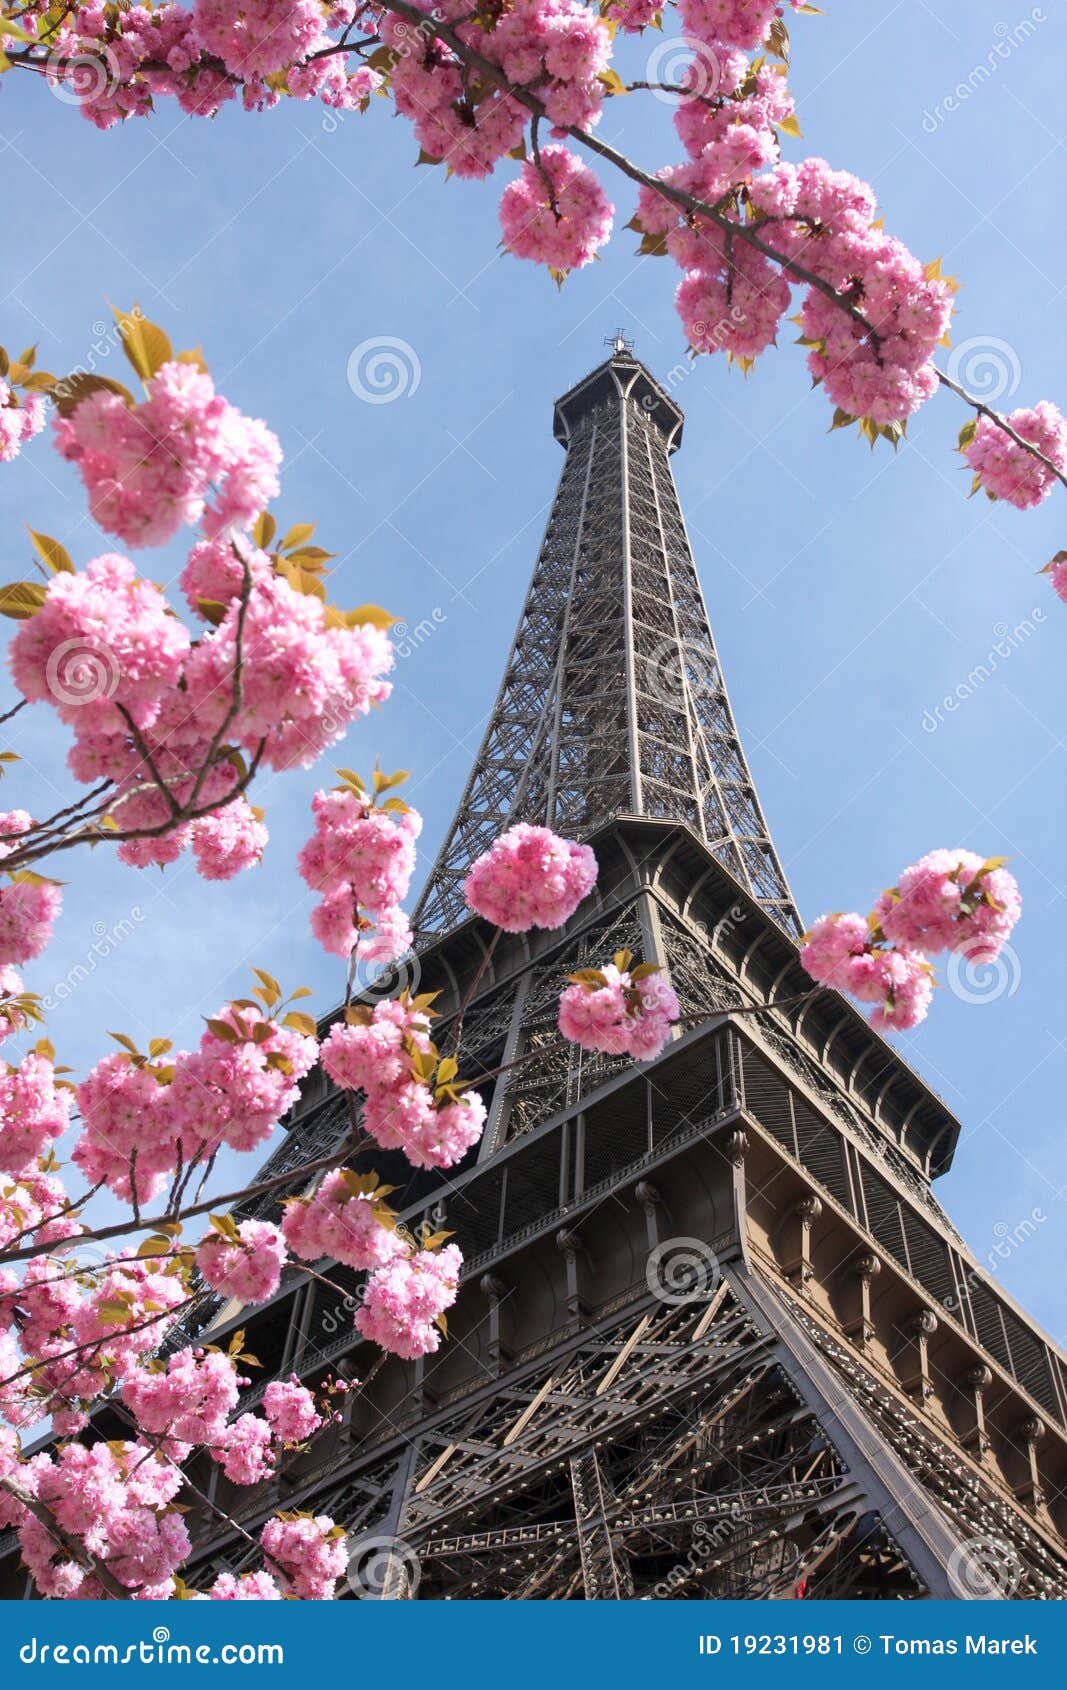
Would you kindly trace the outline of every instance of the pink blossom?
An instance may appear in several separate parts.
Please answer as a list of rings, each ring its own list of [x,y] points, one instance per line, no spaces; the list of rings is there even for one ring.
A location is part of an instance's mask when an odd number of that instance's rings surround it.
[[[0,377],[0,462],[13,461],[24,445],[43,429],[46,418],[44,401],[41,395],[31,392],[23,392],[16,395],[7,382]]]
[[[250,1150],[263,1141],[297,1097],[299,1081],[309,1072],[317,1056],[316,1039],[280,1025],[252,1006],[237,1010],[230,1005],[220,1012],[218,1032],[207,1026],[197,1051],[178,1056],[171,1088],[174,1118],[181,1136],[214,1151],[222,1142],[237,1150]]]
[[[207,1283],[226,1297],[253,1304],[266,1301],[277,1290],[287,1254],[281,1232],[271,1222],[243,1221],[235,1226],[239,1242],[234,1242],[226,1235],[214,1230],[202,1240],[196,1252],[197,1265]]]
[[[521,822],[504,833],[471,867],[463,888],[470,908],[507,932],[522,932],[532,927],[557,928],[564,925],[594,886],[598,867],[591,847],[563,839],[546,828]]]
[[[215,1443],[222,1438],[229,1415],[238,1404],[239,1380],[233,1361],[225,1354],[187,1348],[168,1358],[164,1368],[155,1370],[138,1364],[129,1371],[121,1386],[122,1401],[135,1416],[140,1428],[153,1436],[161,1436],[189,1447]]]
[[[973,851],[940,849],[929,853],[903,872],[898,886],[882,893],[873,912],[886,937],[899,946],[934,955],[944,950],[961,951],[975,964],[994,961],[1022,911],[1016,878],[998,861],[989,864]]]
[[[175,688],[190,648],[188,631],[169,611],[159,587],[138,578],[132,562],[113,552],[91,560],[84,572],[55,574],[49,582],[45,601],[38,612],[21,623],[8,652],[15,683],[26,698],[51,703],[61,718],[82,731],[126,732],[118,707],[124,708],[140,728],[152,725],[163,699]]]
[[[422,817],[408,806],[396,811],[374,807],[370,798],[347,788],[331,792],[319,791],[311,801],[316,820],[315,832],[300,852],[298,864],[301,875],[312,890],[322,894],[322,902],[312,914],[312,929],[326,950],[347,957],[360,938],[366,921],[378,924],[374,938],[364,944],[361,954],[368,960],[395,961],[411,941],[410,930],[399,907],[407,893],[416,858],[415,843],[421,831]]]
[[[284,1520],[276,1517],[266,1522],[261,1535],[261,1543],[274,1571],[283,1577],[291,1595],[304,1600],[325,1600],[333,1598],[336,1582],[347,1566],[347,1545],[343,1531],[327,1516]]]
[[[1040,504],[1052,490],[1056,479],[1053,470],[1013,440],[990,418],[983,416],[978,419],[972,438],[963,448],[963,455],[975,473],[976,481],[993,498],[1003,499],[1020,509],[1028,509]],[[1029,409],[1018,409],[1006,419],[1017,435],[1030,442],[1062,472],[1067,470],[1067,421],[1056,407],[1046,400]]]
[[[78,468],[88,493],[91,512],[101,527],[133,546],[161,545],[183,525],[193,525],[207,512],[214,532],[228,523],[245,524],[277,493],[281,447],[264,424],[246,418],[215,391],[211,378],[193,364],[175,361],[164,364],[146,384],[148,398],[129,406],[120,395],[106,390],[91,392],[55,424],[57,448]]]
[[[211,1600],[280,1600],[282,1594],[276,1582],[267,1571],[260,1571],[237,1576],[227,1573],[218,1574],[208,1593]]]
[[[261,815],[241,795],[214,813],[191,823],[192,844],[200,874],[207,880],[229,880],[244,870],[257,866],[261,859],[269,837]]]
[[[541,170],[530,160],[523,165],[520,177],[506,188],[500,202],[500,220],[505,245],[516,256],[544,263],[562,273],[588,264],[610,234],[614,209],[592,171],[564,146],[549,146],[541,150]]]
[[[412,1257],[399,1258],[374,1272],[367,1282],[363,1305],[356,1313],[355,1326],[364,1337],[405,1360],[436,1351],[440,1342],[439,1319],[456,1299],[462,1256],[458,1246],[450,1244],[438,1251],[422,1250]]]
[[[38,1157],[53,1140],[62,1136],[69,1126],[71,1098],[69,1090],[57,1089],[53,1064],[48,1056],[30,1051],[14,1069],[0,1062],[0,1171],[18,1176]]]
[[[614,1055],[628,1054],[638,1061],[657,1057],[669,1038],[672,1024],[679,1018],[679,1007],[674,991],[657,971],[635,977],[630,971],[610,963],[595,972],[599,979],[572,982],[562,993],[559,1006],[560,1033],[587,1049]]]
[[[82,1130],[73,1150],[73,1160],[91,1182],[103,1179],[117,1195],[128,1199],[131,1194],[131,1167],[134,1171],[138,1198],[143,1203],[160,1193],[182,1157],[180,1128],[166,1066],[162,1063],[136,1063],[126,1052],[116,1052],[96,1065],[76,1091]]]
[[[220,1464],[226,1476],[231,1482],[242,1485],[255,1484],[270,1476],[274,1469],[274,1454],[270,1428],[266,1421],[251,1413],[241,1415],[221,1432],[214,1441],[211,1453]]]
[[[263,1399],[264,1413],[275,1437],[285,1443],[302,1443],[324,1424],[315,1407],[314,1396],[293,1376],[287,1381],[275,1381],[268,1385]]]
[[[51,937],[53,925],[62,907],[62,892],[58,884],[37,878],[20,878],[0,887],[0,966],[23,963],[36,957],[45,949]]]
[[[243,695],[240,713],[230,729],[231,738],[251,752],[262,751],[263,763],[278,769],[309,765],[360,716],[388,697],[390,688],[383,678],[393,664],[393,649],[386,634],[371,624],[328,626],[324,604],[316,597],[296,592],[286,580],[276,576],[256,587],[245,612],[243,635]],[[232,601],[216,631],[194,650],[186,666],[187,706],[204,732],[213,733],[223,725],[231,708],[240,608]]]
[[[293,1252],[309,1262],[327,1257],[359,1270],[378,1267],[407,1252],[407,1246],[395,1226],[395,1218],[375,1189],[376,1181],[343,1168],[328,1173],[313,1196],[293,1199],[286,1203],[282,1226],[286,1242]]]

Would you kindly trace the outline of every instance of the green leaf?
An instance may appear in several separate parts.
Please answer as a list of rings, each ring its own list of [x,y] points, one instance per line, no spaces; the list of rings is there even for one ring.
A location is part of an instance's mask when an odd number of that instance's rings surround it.
[[[609,96],[627,95],[631,92],[615,69],[610,68],[597,74],[597,79],[607,91]]]
[[[266,551],[276,531],[276,520],[268,511],[262,511],[256,518],[251,531],[253,540],[258,548]]]
[[[53,573],[75,573],[74,565],[65,548],[56,540],[26,526],[34,548],[38,555]]]
[[[314,1038],[317,1032],[317,1023],[312,1016],[299,1012],[291,1011],[284,1017],[283,1026],[306,1036]]]
[[[227,1022],[218,1018],[205,1018],[208,1029],[218,1038],[224,1042],[234,1044],[240,1043],[240,1037],[236,1030]]]
[[[114,1040],[125,1050],[130,1054],[138,1058],[141,1054],[136,1044],[125,1034],[113,1032],[109,1032],[108,1036]]]
[[[778,122],[776,126],[779,132],[798,139],[803,138],[803,134],[796,116],[792,115]]]
[[[263,995],[268,1003],[275,1003],[280,1001],[283,995],[281,986],[273,976],[264,970],[254,967],[253,971],[263,990]]]
[[[343,614],[345,623],[349,628],[369,624],[387,633],[399,619],[375,604],[365,604]]]
[[[76,372],[72,375],[60,379],[52,391],[53,401],[60,415],[66,417],[72,413],[85,397],[94,392],[103,391],[114,393],[123,399],[127,406],[133,407],[136,402],[133,394],[122,383],[107,377],[86,373]]]
[[[293,525],[280,542],[279,549],[283,551],[288,551],[301,545],[310,539],[315,532],[316,524],[305,523]]]
[[[0,587],[0,613],[16,620],[26,620],[35,615],[43,606],[48,590],[43,584],[36,582],[17,582]]]
[[[147,381],[166,363],[173,361],[174,355],[169,337],[159,326],[147,320],[135,305],[133,312],[128,314],[113,308],[124,352],[129,362],[142,380]]]

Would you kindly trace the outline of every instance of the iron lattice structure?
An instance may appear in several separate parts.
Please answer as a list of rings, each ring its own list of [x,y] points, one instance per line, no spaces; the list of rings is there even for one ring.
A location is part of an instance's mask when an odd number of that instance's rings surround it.
[[[256,1564],[255,1531],[279,1507],[331,1514],[354,1544],[347,1594],[382,1598],[611,1599],[1066,1597],[1067,1360],[993,1281],[952,1228],[931,1187],[951,1163],[960,1126],[942,1102],[844,999],[811,988],[798,960],[796,914],[738,742],[670,473],[682,414],[620,341],[610,359],[556,405],[556,432],[568,450],[562,481],[483,750],[420,905],[421,945],[404,979],[438,995],[443,1049],[462,1005],[461,1072],[487,1075],[484,1145],[446,1178],[375,1156],[409,1227],[454,1230],[467,1258],[446,1344],[417,1363],[379,1362],[352,1329],[361,1276],[326,1262],[314,1282],[293,1273],[267,1306],[215,1309],[204,1335],[223,1344],[238,1325],[266,1368],[241,1405],[254,1408],[272,1374],[363,1379],[339,1423],[259,1490],[236,1489],[206,1457],[191,1470],[192,1582]],[[521,815],[588,838],[599,860],[598,887],[564,930],[499,937],[461,906],[464,869],[503,826]],[[554,1015],[563,977],[625,947],[665,968],[687,1018],[660,1059],[642,1065],[559,1047]],[[263,1176],[281,1175],[347,1142],[348,1110],[321,1075],[311,1080]],[[242,1212],[276,1213],[268,1195]]]
[[[612,816],[625,814],[685,820],[736,877],[789,931],[800,932],[796,909],[766,824],[736,728],[669,463],[681,440],[684,416],[620,340],[615,355],[556,403],[555,434],[567,449],[565,466],[492,716],[461,802],[416,913],[416,929],[422,938],[454,926],[466,914],[461,885],[468,868],[504,827],[520,820],[546,825],[578,837]]]

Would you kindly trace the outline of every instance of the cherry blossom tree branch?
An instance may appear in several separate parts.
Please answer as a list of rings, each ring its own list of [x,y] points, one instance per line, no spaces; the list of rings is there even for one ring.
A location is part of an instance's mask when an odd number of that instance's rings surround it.
[[[77,1539],[60,1527],[50,1509],[22,1485],[12,1474],[0,1479],[0,1488],[7,1492],[39,1522],[56,1544],[81,1566],[87,1569],[96,1577],[112,1599],[132,1600],[135,1593],[121,1584],[101,1561],[90,1553]]]
[[[579,145],[601,157],[624,176],[693,216],[705,219],[735,239],[742,240],[796,280],[822,294],[869,338],[876,353],[882,337],[862,311],[828,282],[795,259],[782,254],[756,232],[760,226],[730,218],[723,206],[733,195],[714,205],[644,170],[618,149],[592,132],[573,125],[566,132]],[[383,8],[446,44],[461,61],[475,68],[537,118],[547,118],[543,104],[529,88],[511,82],[500,67],[466,43],[453,26],[423,12],[408,0],[382,0]],[[1001,414],[970,393],[938,367],[934,366],[939,383],[1008,436],[1013,443],[1045,466],[1066,489],[1067,475],[1032,442],[1019,435]]]

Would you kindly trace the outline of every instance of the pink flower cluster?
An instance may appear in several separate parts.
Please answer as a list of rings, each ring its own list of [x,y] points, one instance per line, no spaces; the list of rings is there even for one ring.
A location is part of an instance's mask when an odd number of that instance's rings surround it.
[[[276,1582],[268,1572],[263,1571],[238,1575],[220,1573],[208,1592],[209,1600],[282,1600],[282,1594]]]
[[[119,784],[113,814],[122,829],[162,826],[171,812],[152,781],[129,724],[138,730],[152,752],[156,769],[180,800],[192,791],[197,766],[210,755],[210,730],[197,724],[187,693],[181,689],[197,660],[186,629],[170,612],[157,586],[138,578],[131,562],[116,553],[93,559],[83,573],[54,575],[42,608],[21,624],[8,652],[15,683],[26,699],[47,701],[74,730],[76,742],[69,761],[76,775],[91,782],[110,777]],[[174,860],[191,841],[201,873],[211,879],[229,878],[260,859],[267,830],[242,798],[213,814],[169,829],[164,837],[123,842],[119,855],[136,866]],[[58,904],[59,892],[34,883],[23,886],[10,902],[23,919]],[[238,777],[230,760],[219,760],[203,784],[202,803],[227,799]],[[4,921],[0,914],[0,955]]]
[[[381,1267],[408,1249],[393,1223],[393,1217],[376,1191],[373,1176],[363,1177],[344,1169],[328,1173],[312,1197],[293,1198],[286,1203],[283,1221],[284,1239],[293,1253],[311,1262],[327,1257],[359,1270]]]
[[[228,1005],[205,1031],[196,1052],[178,1052],[166,1062],[150,1062],[119,1052],[100,1061],[76,1090],[82,1130],[71,1157],[93,1183],[103,1179],[116,1194],[128,1199],[134,1178],[140,1202],[159,1194],[176,1167],[211,1156],[223,1143],[235,1150],[250,1150],[262,1142],[297,1097],[299,1081],[310,1071],[317,1054],[316,1040],[276,1023],[253,1006],[238,1009]]]
[[[578,0],[515,0],[506,11],[491,11],[473,20],[462,0],[447,0],[437,5],[418,0],[420,7],[454,26],[461,39],[502,70],[510,83],[529,87],[542,100],[551,123],[559,129],[596,122],[605,92],[597,78],[610,60],[610,37],[606,25]],[[452,50],[426,32],[421,34],[404,20],[386,14],[378,27],[393,56],[389,81],[398,112],[412,120],[417,139],[426,157],[445,162],[456,175],[473,179],[488,176],[497,162],[521,144],[529,112],[507,92],[487,81],[473,101],[469,96],[469,82]]]
[[[275,1517],[266,1523],[259,1539],[275,1573],[282,1577],[290,1595],[303,1600],[327,1600],[333,1598],[336,1582],[347,1566],[347,1544],[343,1531],[327,1516],[285,1518]]]
[[[468,905],[478,914],[508,932],[517,933],[536,927],[554,929],[565,925],[596,882],[597,864],[591,847],[560,838],[548,828],[521,823],[504,832],[472,866],[465,881],[464,892]]]
[[[660,1054],[680,1013],[676,994],[658,971],[643,972],[618,967],[614,962],[571,982],[560,997],[558,1020],[561,1035],[586,1049],[613,1055],[629,1055],[636,1061],[651,1060]]]
[[[243,796],[238,796],[214,813],[195,821],[191,827],[193,851],[201,877],[208,880],[230,880],[244,870],[254,867],[260,862],[269,837],[261,817]]]
[[[67,1196],[60,1179],[31,1165],[24,1170],[17,1181],[3,1183],[0,1207],[0,1248],[4,1248],[18,1238],[25,1242],[27,1235],[32,1234],[34,1243],[55,1244],[82,1231],[80,1223],[70,1215]]]
[[[41,608],[22,622],[8,651],[14,680],[25,698],[49,702],[75,732],[69,767],[82,782],[114,781],[111,821],[123,835],[118,855],[133,866],[171,863],[190,844],[203,877],[226,880],[259,861],[268,837],[260,814],[236,791],[239,747],[277,769],[309,764],[358,717],[389,696],[384,676],[394,661],[387,634],[371,622],[350,624],[315,596],[296,591],[246,538],[227,535],[196,546],[182,580],[192,599],[212,598],[219,608],[220,622],[195,645],[155,584],[138,578],[132,563],[116,553],[95,558],[83,572],[53,575]],[[0,964],[23,961],[43,948],[59,903],[59,890],[28,878],[0,892]],[[378,953],[394,955],[406,946],[406,926],[391,906],[382,905]],[[16,835],[31,824],[22,811],[0,817],[0,832]],[[175,801],[196,812],[190,820],[177,820],[160,781]],[[247,557],[252,590],[242,618],[243,557]],[[75,409],[75,423],[89,404],[116,396],[93,394]],[[238,656],[242,661],[240,706],[234,699]]]
[[[218,1444],[224,1437],[229,1416],[237,1404],[241,1381],[231,1358],[217,1351],[187,1348],[168,1358],[165,1365],[155,1361],[131,1367],[121,1386],[122,1401],[135,1417],[141,1430],[151,1436],[166,1438],[166,1451],[175,1459],[184,1460],[194,1446]]]
[[[24,989],[22,980],[16,969],[4,963],[0,968],[0,1042],[13,1034],[22,1030],[27,1024],[26,1015],[14,1000],[22,996]],[[0,910],[2,910],[2,891],[0,891]]]
[[[416,860],[415,843],[422,829],[422,816],[410,807],[395,811],[373,806],[369,796],[346,787],[332,792],[318,791],[312,801],[316,831],[299,853],[298,868],[307,885],[322,897],[311,918],[312,930],[328,952],[347,957],[358,942],[361,956],[370,961],[393,962],[411,946],[411,932],[400,906],[407,893]],[[376,925],[377,933],[367,939],[361,911]]]
[[[215,1443],[211,1453],[221,1466],[226,1477],[234,1484],[248,1486],[260,1483],[273,1473],[276,1453],[270,1426],[267,1421],[251,1413],[245,1413],[229,1424]]]
[[[999,860],[986,861],[971,851],[940,849],[929,853],[904,871],[897,886],[882,893],[873,913],[885,937],[896,945],[914,948],[931,957],[945,950],[963,953],[974,964],[995,961],[1021,914],[1021,900],[1016,880]]]
[[[41,395],[33,392],[23,393],[16,397],[9,384],[0,376],[0,462],[9,462],[18,455],[22,447],[43,429],[46,418],[45,401]]]
[[[857,914],[838,914],[821,917],[806,936],[800,959],[813,980],[878,1006],[870,1021],[879,1030],[908,1030],[925,1018],[933,988],[932,972],[920,953],[912,950],[885,948],[874,944],[867,919]]]
[[[262,762],[276,769],[308,766],[358,718],[389,697],[390,687],[382,678],[393,665],[393,649],[387,634],[370,623],[342,627],[331,623],[322,599],[295,591],[283,577],[271,576],[252,591],[242,623],[243,695],[239,714],[228,730],[231,739],[253,754],[262,748]],[[218,628],[195,648],[185,669],[185,721],[209,736],[222,728],[230,712],[241,619],[240,603],[231,601]]]
[[[82,1543],[118,1582],[144,1599],[165,1598],[173,1592],[172,1576],[190,1551],[191,1543],[182,1515],[171,1506],[183,1482],[180,1470],[171,1463],[134,1443],[100,1442],[88,1448],[75,1442],[63,1445],[54,1455],[42,1454],[20,1468],[19,1477],[27,1490],[48,1510],[62,1531]],[[100,1600],[108,1594],[99,1579],[60,1544],[45,1524],[21,1507],[17,1525],[22,1556],[42,1597]]]
[[[105,390],[91,392],[67,415],[55,420],[57,446],[62,456],[75,463],[86,487],[91,513],[100,526],[133,546],[161,545],[184,524],[193,525],[203,516],[211,534],[232,525],[246,525],[279,490],[280,443],[263,422],[247,418],[215,391],[211,378],[192,363],[166,362],[146,384],[148,398],[130,407],[121,395]]]
[[[1020,510],[1035,507],[1049,495],[1056,481],[1053,470],[1014,441],[987,416],[978,418],[971,440],[962,448],[964,457],[975,473],[975,480],[992,498],[1005,500]],[[1017,435],[1033,445],[1062,472],[1067,470],[1067,420],[1051,402],[1043,401],[1033,407],[1014,411],[1006,419]]]
[[[565,273],[590,263],[610,235],[614,209],[594,173],[573,153],[560,145],[541,149],[540,164],[527,160],[519,177],[505,188],[500,204],[500,221],[505,246],[517,257],[544,263],[557,272]]]
[[[317,96],[331,107],[363,105],[382,78],[362,65],[350,75],[336,56],[308,62],[308,55],[333,44],[326,25],[352,21],[356,7],[347,4],[332,8],[329,18],[313,0],[197,0],[191,10],[176,4],[128,7],[119,18],[101,3],[82,6],[68,19],[49,30],[49,80],[67,83],[79,100],[83,114],[101,130],[151,110],[153,97],[171,95],[186,114],[211,117],[241,89],[246,110],[276,105],[280,97],[278,77],[288,95],[302,100]]]
[[[881,1029],[905,1030],[924,1019],[932,993],[932,971],[926,959],[946,951],[963,953],[971,963],[994,961],[1007,940],[1022,910],[1016,881],[999,859],[985,860],[969,851],[941,849],[931,852],[903,872],[899,885],[882,892],[869,919],[854,913],[823,916],[806,936],[800,959],[810,975],[820,983],[878,1005],[871,1024]]]
[[[62,890],[56,883],[29,874],[21,875],[0,888],[0,968],[27,961],[41,954],[51,938],[53,926],[62,906]]]
[[[235,1225],[236,1241],[227,1233],[213,1231],[202,1240],[196,1251],[196,1263],[206,1283],[226,1297],[252,1304],[266,1301],[277,1290],[287,1255],[284,1239],[278,1228],[269,1222],[248,1220]]]
[[[292,1375],[288,1381],[273,1381],[266,1389],[263,1402],[265,1416],[274,1436],[284,1443],[300,1443],[305,1441],[325,1423],[316,1408],[314,1397],[308,1389],[300,1384],[296,1376]]]
[[[454,1093],[449,1087],[432,1089],[429,1077],[423,1079],[415,1069],[420,1057],[429,1057],[432,1070],[435,1053],[428,1037],[426,1015],[406,998],[381,1001],[360,1019],[334,1025],[321,1048],[322,1067],[339,1087],[364,1092],[363,1127],[383,1149],[400,1149],[415,1167],[446,1167],[455,1165],[481,1137],[486,1117],[485,1105],[477,1092]]]
[[[813,157],[796,167],[779,161],[778,131],[796,122],[783,64],[745,54],[765,41],[781,7],[772,0],[679,0],[679,11],[693,58],[683,73],[675,125],[689,161],[658,172],[665,185],[715,206],[735,224],[747,219],[766,250],[760,250],[719,223],[668,201],[653,188],[641,188],[637,224],[652,241],[660,240],[685,273],[675,300],[692,348],[751,360],[772,343],[790,302],[792,284],[777,259],[797,263],[840,296],[843,306],[812,285],[805,294],[801,320],[812,374],[844,415],[885,428],[901,423],[938,385],[930,360],[951,314],[951,283],[922,267],[902,244],[876,226],[874,197],[867,185]]]
[[[440,1343],[442,1315],[455,1301],[462,1262],[460,1249],[451,1243],[438,1251],[422,1250],[411,1256],[399,1257],[370,1275],[354,1324],[364,1337],[405,1360],[436,1351]]]
[[[16,1068],[0,1062],[0,1171],[21,1178],[52,1141],[62,1136],[69,1126],[71,1095],[68,1089],[57,1089],[54,1066],[48,1057],[38,1052],[29,1052]]]

